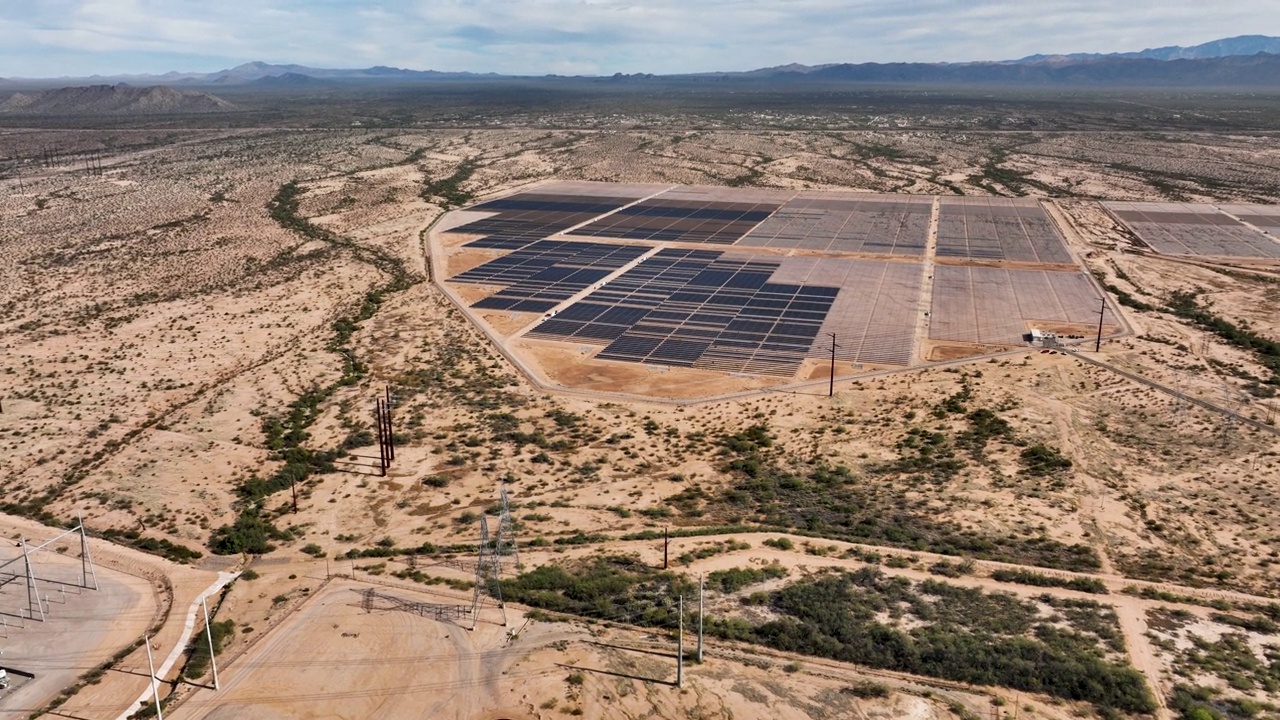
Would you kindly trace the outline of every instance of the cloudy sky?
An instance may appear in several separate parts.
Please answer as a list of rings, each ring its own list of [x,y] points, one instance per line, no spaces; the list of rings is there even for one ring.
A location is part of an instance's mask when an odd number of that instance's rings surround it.
[[[168,71],[213,71],[252,60],[344,68],[388,65],[418,69],[489,71],[514,74],[610,74],[616,72],[669,73],[748,69],[790,63],[999,60],[1039,53],[1106,52],[1192,44],[1242,34],[1280,35],[1280,5],[1274,0],[1233,0],[1221,3],[1185,0],[0,0],[0,76],[35,77]]]

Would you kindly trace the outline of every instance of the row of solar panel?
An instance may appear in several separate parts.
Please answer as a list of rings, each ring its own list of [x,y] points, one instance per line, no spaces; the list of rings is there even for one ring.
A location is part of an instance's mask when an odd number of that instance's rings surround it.
[[[569,228],[634,202],[634,198],[562,196],[527,193],[495,200],[475,206],[472,210],[496,212],[495,216],[478,220],[450,230],[455,233],[496,236],[490,243],[486,237],[467,246],[491,249],[518,249],[520,240],[531,242],[565,231]]]
[[[714,205],[700,206],[677,206],[648,202],[621,209],[609,218],[601,219],[601,223],[611,220],[626,218],[657,218],[730,221],[747,220],[758,222],[770,216],[775,208],[756,210],[754,206],[730,208]]]
[[[496,234],[476,240],[466,245],[467,248],[500,250],[512,251],[520,249],[525,247],[538,239],[518,236],[510,234]]]
[[[499,292],[474,304],[477,309],[545,313],[649,251],[645,246],[618,246],[568,241],[541,241],[456,276],[451,280],[465,283],[506,285]]]
[[[664,228],[615,226],[595,228],[587,227],[576,230],[573,234],[585,236],[646,241],[691,243],[718,245],[731,245],[753,226],[750,224],[742,224],[738,226],[728,227],[718,225],[705,230],[693,228]]]
[[[532,211],[541,212],[586,213],[597,215],[611,211],[635,201],[634,198],[595,197],[569,196],[565,197],[553,196],[541,196],[533,194],[524,194],[494,200],[469,208],[476,211],[520,212]]]
[[[773,261],[725,259],[714,251],[663,251],[531,331],[529,337],[606,344],[597,358],[691,368],[707,353],[707,363],[781,375],[793,374],[808,353],[840,288],[764,282],[780,263]]]

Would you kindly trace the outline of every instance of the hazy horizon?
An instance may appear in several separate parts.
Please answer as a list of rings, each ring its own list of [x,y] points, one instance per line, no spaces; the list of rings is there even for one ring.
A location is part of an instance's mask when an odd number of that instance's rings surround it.
[[[421,70],[492,72],[512,75],[647,73],[667,74],[744,70],[794,63],[812,65],[847,62],[962,62],[1007,60],[1039,53],[1122,52],[1173,45],[1191,45],[1244,34],[1280,35],[1280,15],[1271,4],[1253,0],[1212,8],[1187,0],[1135,2],[1119,7],[1105,0],[1083,0],[1046,6],[1002,0],[920,0],[904,2],[811,0],[712,0],[692,6],[671,0],[641,3],[618,0],[537,0],[525,4],[490,0],[434,2],[353,2],[349,0],[232,0],[214,5],[162,3],[156,0],[13,0],[0,21],[0,77],[42,78],[213,72],[253,61],[331,68],[357,68],[382,65]]]

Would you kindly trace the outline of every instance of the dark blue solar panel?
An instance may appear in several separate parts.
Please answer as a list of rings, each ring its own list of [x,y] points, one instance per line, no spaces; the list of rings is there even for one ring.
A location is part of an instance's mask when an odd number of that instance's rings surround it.
[[[628,330],[628,326],[603,324],[597,323],[588,323],[574,335],[574,339],[587,341],[592,340],[604,342],[610,342],[620,337]]]
[[[553,300],[548,301],[532,300],[522,300],[510,309],[517,312],[544,313],[554,308],[560,302]]]
[[[743,260],[716,251],[666,248],[531,331],[529,337],[605,345],[598,357],[603,359],[792,376],[804,360],[839,289],[767,282],[780,263],[771,259]],[[549,311],[554,303],[596,283],[649,248],[564,241],[542,241],[513,252],[505,265],[486,265],[464,274],[472,282],[509,283],[511,287],[475,305],[480,308]],[[662,235],[663,228],[643,228],[647,235]],[[605,228],[603,232],[631,232],[626,228]]]
[[[492,235],[468,243],[463,247],[481,249],[496,249],[515,250],[525,247],[535,241],[537,238],[519,238],[500,235]]]
[[[538,325],[534,330],[530,331],[529,335],[535,337],[539,336],[543,337],[566,338],[572,335],[583,328],[586,323],[580,322],[573,322],[557,317],[545,321]]]
[[[577,320],[588,321],[593,320],[608,309],[609,305],[593,303],[578,302],[558,314],[558,318],[565,320]]]
[[[455,282],[506,285],[505,289],[475,304],[476,308],[522,312],[545,312],[601,280],[629,262],[649,251],[649,247],[603,245],[596,243],[542,240],[452,278]]]
[[[623,336],[611,344],[597,356],[602,358],[609,354],[615,356],[624,355],[637,356],[643,358],[661,343],[660,339],[656,338],[636,336]]]
[[[597,322],[616,324],[632,325],[644,318],[648,311],[643,309],[624,307],[614,307],[606,311],[597,318]]]

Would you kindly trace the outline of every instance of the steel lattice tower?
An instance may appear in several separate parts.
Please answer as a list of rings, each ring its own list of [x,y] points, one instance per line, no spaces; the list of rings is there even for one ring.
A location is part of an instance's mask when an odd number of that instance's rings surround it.
[[[477,560],[472,610],[472,628],[478,623],[478,614],[485,596],[494,600],[502,614],[502,625],[507,625],[505,606],[502,597],[500,582],[501,565],[497,551],[490,539],[488,527],[487,516],[482,515],[480,519],[481,535]]]
[[[500,488],[501,508],[495,551],[499,561],[505,557],[511,557],[514,561],[516,569],[520,568],[514,522],[510,512],[509,496],[505,487]]]

